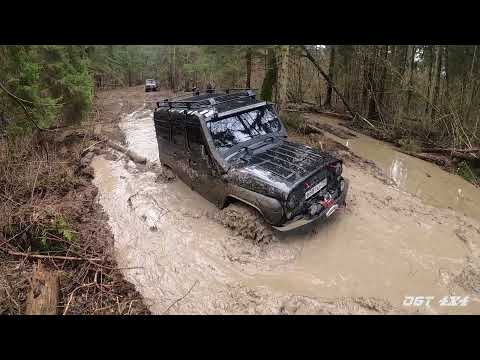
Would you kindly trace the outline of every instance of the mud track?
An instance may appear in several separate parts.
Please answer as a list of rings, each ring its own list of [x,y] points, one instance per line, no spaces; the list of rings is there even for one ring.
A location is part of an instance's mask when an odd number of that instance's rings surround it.
[[[96,156],[92,162],[95,173],[94,183],[99,189],[98,201],[109,216],[109,223],[115,238],[115,254],[120,267],[140,267],[124,274],[146,300],[152,312],[158,314],[365,314],[410,313],[415,311],[402,305],[405,296],[434,296],[436,300],[430,307],[417,310],[424,313],[480,313],[477,260],[480,241],[480,225],[474,209],[464,214],[460,209],[434,203],[405,187],[378,162],[360,156],[344,143],[332,140],[333,136],[306,137],[301,134],[292,134],[292,139],[333,151],[345,161],[345,176],[352,181],[346,209],[323,224],[316,224],[287,234],[275,233],[276,240],[263,246],[238,235],[215,220],[216,208],[180,181],[170,177],[164,178],[147,166],[139,166],[116,152]],[[103,106],[115,108],[122,113],[120,122],[109,124],[111,135],[158,166],[158,154],[149,102],[166,95],[162,93],[144,93],[141,88],[113,93],[104,92]],[[455,308],[438,306],[438,299],[448,295],[470,296],[468,306]],[[477,201],[478,193],[471,192],[472,201]],[[131,104],[127,109],[122,107],[128,100]],[[456,180],[451,178],[452,186],[457,186]],[[337,126],[333,120],[329,126]]]

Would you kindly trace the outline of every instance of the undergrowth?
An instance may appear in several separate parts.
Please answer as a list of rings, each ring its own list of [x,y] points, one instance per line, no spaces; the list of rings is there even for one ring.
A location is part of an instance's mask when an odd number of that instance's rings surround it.
[[[47,269],[59,275],[59,285],[58,314],[148,314],[149,311],[133,285],[125,281],[113,256],[113,236],[108,228],[105,215],[95,200],[97,189],[91,183],[91,171],[85,171],[89,165],[81,162],[81,153],[88,145],[85,141],[85,136],[75,133],[58,138],[56,133],[46,135],[42,133],[0,140],[0,314],[24,314],[26,306],[26,300],[34,263],[41,260]]]

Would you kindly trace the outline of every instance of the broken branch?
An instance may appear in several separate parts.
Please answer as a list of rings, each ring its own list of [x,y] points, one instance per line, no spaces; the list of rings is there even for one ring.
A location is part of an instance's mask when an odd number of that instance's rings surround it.
[[[102,259],[100,258],[82,258],[78,257],[60,256],[49,255],[33,254],[12,251],[8,251],[8,254],[15,256],[32,257],[32,258],[47,259],[65,260],[78,261],[102,261]]]

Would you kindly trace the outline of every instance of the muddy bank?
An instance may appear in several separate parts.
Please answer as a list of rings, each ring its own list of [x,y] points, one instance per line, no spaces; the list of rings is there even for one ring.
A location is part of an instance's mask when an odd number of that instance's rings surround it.
[[[352,139],[335,139],[335,135],[325,132],[325,138],[295,138],[308,144],[322,142],[326,150],[331,149],[346,160],[345,175],[352,183],[345,210],[323,224],[314,224],[299,231],[277,235],[277,240],[266,246],[259,246],[219,224],[208,215],[219,210],[178,180],[159,181],[156,173],[130,162],[118,153],[114,158],[96,157],[92,164],[95,170],[94,184],[99,188],[98,200],[108,214],[115,241],[115,255],[122,267],[141,267],[123,274],[147,300],[153,313],[188,314],[313,312],[362,313],[373,311],[377,313],[402,312],[406,310],[402,305],[404,297],[414,295],[422,296],[471,295],[471,303],[465,308],[447,308],[436,305],[422,311],[428,313],[480,313],[478,298],[468,286],[459,285],[462,271],[466,278],[472,278],[470,268],[465,269],[467,259],[474,254],[455,234],[463,229],[480,229],[478,220],[472,217],[478,209],[453,202],[452,209],[448,209],[449,197],[442,193],[444,202],[431,204],[427,191],[413,191],[400,180],[405,179],[398,165],[386,167],[374,157],[362,156],[351,143],[362,135]],[[124,131],[127,145],[154,161],[156,146],[150,109],[141,106],[122,119],[118,127]],[[423,167],[413,163],[407,174],[423,171]],[[299,305],[296,311],[285,305],[286,298]],[[466,235],[472,245],[478,242],[472,231]],[[373,154],[384,150],[378,147],[371,150]],[[337,304],[347,304],[341,309]]]
[[[142,297],[120,272],[113,254],[114,239],[107,222],[107,216],[100,205],[95,201],[99,189],[92,185],[93,171],[89,164],[94,155],[85,150],[91,146],[90,133],[93,126],[88,122],[82,126],[49,133],[37,134],[30,138],[19,138],[11,142],[1,142],[0,175],[6,201],[2,198],[0,209],[0,314],[25,314],[27,293],[31,291],[33,264],[41,260],[46,270],[57,275],[59,280],[57,314],[150,314]],[[97,102],[95,107],[110,111]]]

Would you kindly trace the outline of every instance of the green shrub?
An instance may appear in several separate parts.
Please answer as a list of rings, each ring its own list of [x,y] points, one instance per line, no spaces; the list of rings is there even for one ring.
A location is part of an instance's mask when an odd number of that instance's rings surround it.
[[[280,113],[280,117],[287,130],[293,130],[297,131],[300,130],[304,130],[305,126],[306,119],[302,113],[298,112],[295,112],[283,111]]]
[[[83,46],[34,45],[36,46],[0,46],[0,67],[2,71],[0,75],[0,80],[5,87],[19,99],[15,99],[4,92],[0,92],[0,102],[3,111],[11,120],[6,130],[8,135],[18,135],[28,133],[37,126],[44,128],[50,127],[55,121],[62,119],[69,123],[81,121],[90,110],[93,98],[93,77],[89,69],[90,61]]]

